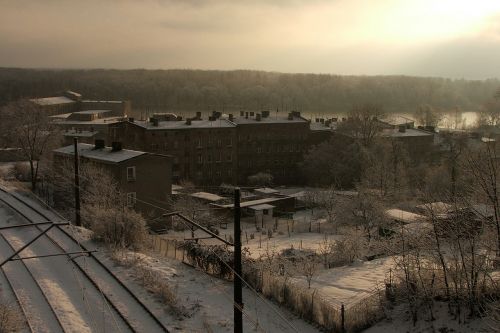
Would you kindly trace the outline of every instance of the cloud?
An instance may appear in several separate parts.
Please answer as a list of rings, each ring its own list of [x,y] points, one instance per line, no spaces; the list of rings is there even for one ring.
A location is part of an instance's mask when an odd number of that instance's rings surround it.
[[[107,1],[101,0],[71,1],[54,0],[34,1],[24,0],[0,1],[0,66],[80,68],[100,67],[129,68],[257,69],[292,72],[323,72],[343,74],[404,74],[479,77],[500,76],[496,68],[500,35],[499,17],[492,17],[486,21],[462,20],[460,16],[467,17],[466,7],[458,7],[450,10],[443,6],[430,10],[435,2],[428,0],[382,0],[375,2],[360,0],[275,0],[271,1],[259,0],[186,0]],[[471,16],[478,18],[490,9],[483,0],[477,0],[478,11]],[[459,25],[461,30],[453,30]]]

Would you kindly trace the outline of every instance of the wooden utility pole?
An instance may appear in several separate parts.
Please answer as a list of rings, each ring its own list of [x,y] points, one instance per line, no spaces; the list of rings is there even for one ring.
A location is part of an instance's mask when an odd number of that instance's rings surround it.
[[[79,173],[79,167],[78,144],[78,138],[75,137],[74,140],[74,177],[75,199],[75,223],[77,226],[81,226],[80,205],[80,196]]]
[[[240,206],[240,189],[236,187],[234,194],[234,333],[243,333],[243,327],[242,312],[243,308],[242,291],[242,283],[241,276],[242,278],[241,238],[241,234],[240,219],[241,215]]]

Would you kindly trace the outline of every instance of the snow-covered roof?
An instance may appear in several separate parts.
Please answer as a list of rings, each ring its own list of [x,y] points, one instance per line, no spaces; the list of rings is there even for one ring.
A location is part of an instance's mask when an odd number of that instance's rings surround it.
[[[219,201],[225,199],[225,198],[220,196],[216,194],[205,192],[198,192],[190,194],[190,196],[201,199],[214,202]]]
[[[248,207],[250,209],[258,211],[262,210],[271,209],[275,208],[275,206],[267,204],[259,204],[261,205],[257,205]]]
[[[417,222],[425,220],[425,216],[406,211],[399,209],[389,209],[385,211],[386,216],[390,218],[401,222],[408,223]]]
[[[453,209],[452,205],[442,202],[434,202],[430,203],[427,203],[419,205],[416,206],[417,209],[424,214],[444,214],[449,212],[453,210]]]
[[[63,133],[64,136],[71,137],[92,137],[99,133],[96,131],[75,130],[74,130],[68,130]]]
[[[172,190],[180,190],[184,188],[185,187],[176,184],[172,184]]]
[[[305,123],[309,121],[301,117],[294,116],[293,119],[288,120],[288,115],[270,115],[267,117],[261,117],[261,120],[259,121],[255,119],[255,116],[249,116],[248,118],[240,116],[233,118],[233,123],[241,125],[242,124],[270,124],[277,123],[275,124],[282,123]]]
[[[254,192],[257,192],[263,194],[272,194],[279,193],[279,191],[271,188],[265,187],[264,188],[260,188],[254,189]]]
[[[112,147],[107,147],[100,149],[95,149],[94,145],[82,143],[78,143],[78,150],[79,156],[94,160],[107,162],[114,163],[119,163],[142,155],[147,154],[146,152],[123,149],[116,151],[112,151]],[[62,147],[53,151],[57,154],[73,156],[74,154],[74,148],[73,144],[68,146]]]
[[[32,99],[31,101],[39,105],[45,106],[46,105],[51,105],[66,104],[75,103],[75,101],[67,97],[63,96],[55,96],[57,97],[52,97],[40,98]]]
[[[432,224],[427,222],[411,222],[413,223],[409,223],[402,226],[402,230],[401,229],[397,229],[394,231],[399,232],[403,231],[404,232],[414,236],[418,236],[426,233],[432,230]]]
[[[265,198],[256,200],[252,200],[243,202],[240,203],[240,207],[244,208],[245,207],[257,206],[257,205],[269,203],[278,201],[289,198],[287,197],[278,197],[274,198]],[[235,204],[227,204],[223,205],[215,205],[215,206],[223,208],[233,208]]]
[[[80,111],[72,112],[75,114],[99,114],[104,113],[111,112],[111,110],[82,110],[84,111]]]
[[[406,128],[404,132],[400,132],[398,128],[394,128],[396,129],[384,129],[381,134],[381,136],[390,137],[416,137],[429,136],[433,136],[433,134],[429,132],[422,130],[411,128],[407,129]]]
[[[176,129],[206,128],[228,128],[235,127],[235,124],[225,119],[218,119],[214,121],[204,120],[191,120],[191,124],[189,126],[186,122],[186,120],[162,121],[158,121],[158,126],[155,126],[152,122],[146,121],[136,120],[130,123],[151,130]]]

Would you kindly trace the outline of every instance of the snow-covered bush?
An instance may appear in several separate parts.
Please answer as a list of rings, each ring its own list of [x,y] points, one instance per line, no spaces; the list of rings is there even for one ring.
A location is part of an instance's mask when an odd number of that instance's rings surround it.
[[[94,239],[110,244],[117,247],[125,247],[140,248],[143,244],[147,234],[146,223],[142,216],[134,211],[126,208],[121,209],[111,208],[96,208],[92,210],[86,210],[88,215],[84,218],[90,222],[90,227],[93,231],[93,235]]]

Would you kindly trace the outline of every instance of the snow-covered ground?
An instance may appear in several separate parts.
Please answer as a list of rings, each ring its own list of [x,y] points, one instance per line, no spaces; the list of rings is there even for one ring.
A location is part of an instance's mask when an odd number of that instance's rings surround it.
[[[384,283],[387,273],[394,264],[392,257],[376,259],[371,261],[357,262],[351,265],[322,270],[312,279],[311,288],[318,290],[318,294],[328,299],[333,303],[339,306],[343,303],[347,305],[361,300],[365,297],[369,296],[377,286]],[[304,277],[294,279],[306,287],[307,283]]]
[[[425,333],[429,332],[454,333],[467,333],[498,332],[498,324],[487,317],[483,318],[478,318],[471,320],[463,316],[460,324],[458,318],[453,318],[448,312],[447,305],[442,302],[436,302],[434,309],[434,314],[435,320],[431,321],[428,313],[419,313],[418,320],[414,327],[407,308],[405,305],[401,305],[388,312],[388,317],[380,322],[363,331],[363,333]]]
[[[165,280],[169,281],[176,291],[181,306],[189,309],[190,316],[172,323],[172,330],[183,332],[233,332],[233,290],[232,283],[215,278],[173,259],[161,258],[153,255],[149,256],[141,255],[140,263],[146,265],[152,269],[161,273]],[[288,311],[265,299],[249,289],[245,287],[243,291],[244,313],[243,319],[245,332],[319,332],[319,330],[295,316]],[[135,279],[132,269],[117,265],[112,268],[124,280],[128,283],[133,283]],[[138,292],[141,297],[148,297],[148,293],[143,290]],[[128,256],[134,256],[130,252]]]

